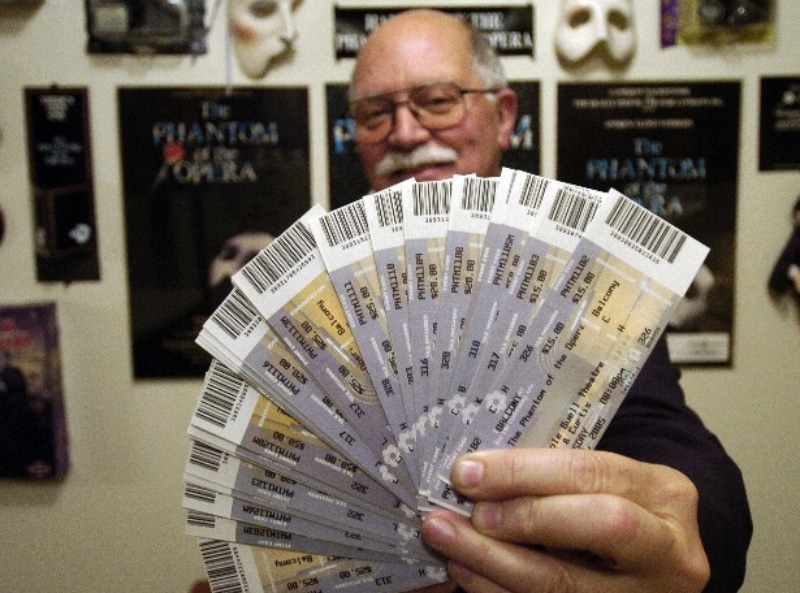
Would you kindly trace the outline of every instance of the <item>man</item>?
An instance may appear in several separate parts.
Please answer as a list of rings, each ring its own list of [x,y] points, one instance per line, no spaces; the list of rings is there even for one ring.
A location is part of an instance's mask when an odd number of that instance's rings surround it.
[[[686,406],[663,344],[652,355],[601,442],[604,452],[522,449],[486,452],[464,456],[453,468],[453,486],[477,502],[471,520],[444,510],[431,513],[422,526],[426,541],[450,560],[448,567],[452,581],[471,592],[665,592],[734,591],[741,585],[751,530],[750,517],[740,473],[718,442]],[[413,10],[393,18],[372,33],[360,53],[353,75],[350,96],[359,152],[369,183],[376,190],[413,176],[419,180],[446,178],[456,174],[496,175],[515,120],[516,96],[507,87],[499,61],[483,40],[458,19],[434,10]]]

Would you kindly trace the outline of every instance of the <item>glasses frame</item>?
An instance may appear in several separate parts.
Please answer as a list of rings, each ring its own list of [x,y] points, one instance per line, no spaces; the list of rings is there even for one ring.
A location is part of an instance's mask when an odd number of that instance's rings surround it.
[[[420,125],[431,131],[437,131],[451,128],[460,124],[466,116],[468,109],[464,96],[468,94],[494,94],[503,89],[497,88],[463,88],[454,82],[440,81],[383,94],[371,95],[350,101],[348,109],[348,115],[355,122],[355,135],[357,140],[367,130],[366,134],[369,138],[362,137],[359,141],[367,143],[376,143],[381,142],[389,136],[396,120],[397,108],[403,105],[408,105],[410,111]],[[458,121],[441,126],[425,124],[420,118],[420,114],[425,117],[426,112],[414,104],[411,95],[417,92],[432,88],[433,87],[447,87],[458,92],[459,98],[459,103],[463,111]],[[391,116],[383,132],[377,133],[361,124],[355,116],[355,108],[361,102],[375,99],[384,99],[392,104]],[[408,97],[404,100],[394,100],[395,96],[404,94]]]

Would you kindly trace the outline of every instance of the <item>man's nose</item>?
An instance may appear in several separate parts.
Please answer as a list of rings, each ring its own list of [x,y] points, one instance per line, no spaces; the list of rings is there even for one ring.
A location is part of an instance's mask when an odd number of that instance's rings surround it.
[[[295,39],[297,35],[297,32],[292,11],[291,3],[280,3],[280,9],[284,26],[280,36],[281,40],[287,44],[291,44]]]
[[[387,140],[391,145],[399,147],[413,147],[425,142],[430,139],[430,131],[421,124],[407,103],[397,103],[395,106],[395,111],[391,129]]]

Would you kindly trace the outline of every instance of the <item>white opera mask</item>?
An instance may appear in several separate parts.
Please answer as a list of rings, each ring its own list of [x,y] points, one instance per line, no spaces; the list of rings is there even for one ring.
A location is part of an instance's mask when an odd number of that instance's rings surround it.
[[[297,34],[293,12],[296,0],[227,0],[228,20],[235,54],[241,70],[250,78],[259,78],[265,75],[271,63],[274,59],[290,50]]]
[[[633,7],[632,0],[563,0],[562,12],[555,36],[555,43],[558,54],[565,62],[575,63],[587,57],[595,47],[603,43],[610,57],[617,63],[623,63],[629,60],[633,54],[636,42],[635,37]]]
[[[273,236],[267,233],[254,231],[241,233],[227,239],[221,247],[220,251],[209,265],[207,283],[208,287],[213,288],[230,278],[272,241]]]

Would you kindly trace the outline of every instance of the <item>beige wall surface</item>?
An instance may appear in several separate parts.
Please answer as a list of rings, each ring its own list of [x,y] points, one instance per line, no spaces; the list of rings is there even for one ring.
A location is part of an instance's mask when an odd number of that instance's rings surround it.
[[[123,85],[224,85],[226,81],[224,9],[209,33],[209,52],[202,56],[87,56],[83,1],[46,0],[33,9],[0,5],[0,202],[8,228],[0,250],[0,303],[53,300],[58,304],[73,469],[61,484],[0,482],[0,590],[11,593],[109,593],[183,593],[203,572],[195,541],[183,534],[182,473],[187,451],[186,426],[200,385],[198,381],[133,381],[130,359],[121,178],[116,115],[116,87]],[[760,173],[757,166],[759,77],[800,74],[797,32],[800,21],[800,1],[778,0],[775,41],[763,44],[661,49],[658,36],[658,1],[637,2],[638,50],[628,70],[613,74],[603,68],[562,69],[555,56],[552,43],[557,0],[535,0],[536,56],[506,58],[509,76],[542,81],[542,173],[555,176],[555,99],[557,82],[588,80],[739,80],[743,83],[737,241],[737,267],[734,365],[729,368],[687,369],[683,382],[692,403],[742,466],[756,524],[744,592],[793,592],[800,581],[800,516],[796,511],[800,480],[795,429],[800,423],[799,389],[800,320],[792,302],[773,303],[765,289],[767,275],[791,231],[790,208],[800,190],[799,171]],[[89,87],[102,281],[68,285],[36,283],[22,93],[23,87],[51,84]],[[310,90],[313,200],[327,205],[327,164],[324,113],[324,84],[347,81],[352,62],[332,57],[333,0],[303,0],[296,10],[299,32],[294,55],[255,83],[234,69],[230,74],[233,84],[302,85]],[[395,5],[399,2],[338,2],[342,6]]]

